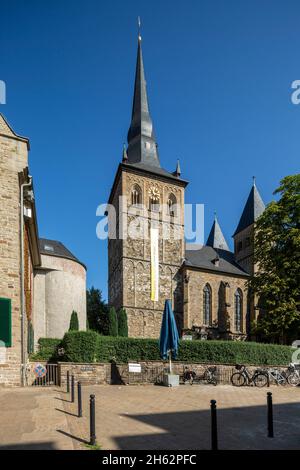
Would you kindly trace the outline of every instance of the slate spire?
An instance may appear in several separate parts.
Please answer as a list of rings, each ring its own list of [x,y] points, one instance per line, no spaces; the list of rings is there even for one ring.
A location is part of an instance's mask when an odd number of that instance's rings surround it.
[[[237,227],[235,231],[233,236],[240,232],[249,226],[252,225],[263,212],[265,208],[265,205],[256,186],[255,179],[253,176],[253,184],[249,195],[245,205]]]
[[[128,154],[128,163],[141,163],[153,166],[160,167],[156,141],[151,117],[149,111],[146,83],[144,69],[140,31],[139,30],[135,80],[134,89],[134,94],[132,110],[131,122],[127,137],[128,143],[127,156]]]
[[[220,249],[228,251],[230,251],[226,241],[219,224],[217,218],[216,214],[215,212],[214,221],[211,230],[208,237],[206,245],[212,247],[216,249]]]

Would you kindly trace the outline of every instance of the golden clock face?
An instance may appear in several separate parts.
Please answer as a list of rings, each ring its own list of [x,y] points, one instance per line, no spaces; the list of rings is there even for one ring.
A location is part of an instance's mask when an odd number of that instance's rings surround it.
[[[153,186],[152,187],[151,186],[149,190],[149,194],[151,198],[152,199],[158,201],[159,201],[160,197],[160,194],[158,188],[157,188]]]

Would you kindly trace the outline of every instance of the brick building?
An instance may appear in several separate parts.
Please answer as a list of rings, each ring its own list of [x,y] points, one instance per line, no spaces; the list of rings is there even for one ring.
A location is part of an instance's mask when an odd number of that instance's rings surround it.
[[[253,261],[253,233],[255,221],[264,209],[264,204],[254,183],[234,235],[234,252],[230,252],[216,216],[205,247],[197,249],[185,245],[184,230],[184,207],[185,189],[188,183],[181,176],[179,161],[173,173],[162,168],[148,104],[141,43],[139,35],[131,122],[128,134],[128,147],[124,147],[122,160],[119,164],[109,198],[108,214],[109,226],[108,257],[109,277],[109,303],[117,309],[122,307],[126,309],[128,317],[129,335],[136,337],[158,337],[165,299],[171,299],[180,331],[194,330],[204,337],[235,339],[244,339],[249,336],[251,319],[255,318],[256,304],[249,294],[245,283],[254,270]],[[139,229],[132,236],[131,227],[139,224]],[[167,226],[169,231],[167,238],[163,234]],[[157,280],[155,280],[155,263],[157,263]]]
[[[54,329],[56,336],[63,336],[71,316],[72,310],[78,309],[81,329],[85,329],[86,321],[86,306],[85,268],[81,264],[70,252],[66,253],[50,266],[49,259],[43,252],[39,238],[34,193],[33,181],[28,169],[29,140],[16,134],[0,113],[0,385],[26,385],[28,354],[34,350],[34,344],[40,336],[51,336]],[[51,272],[42,292],[37,282],[37,277],[41,285],[41,277]],[[53,307],[48,312],[41,300],[43,295],[47,297],[47,303]],[[40,326],[44,322],[49,328],[35,332],[35,324]],[[73,283],[76,284],[76,296],[73,291]],[[39,305],[35,300],[39,290]],[[60,295],[62,285],[64,289],[64,296]],[[51,253],[54,260],[56,252]]]

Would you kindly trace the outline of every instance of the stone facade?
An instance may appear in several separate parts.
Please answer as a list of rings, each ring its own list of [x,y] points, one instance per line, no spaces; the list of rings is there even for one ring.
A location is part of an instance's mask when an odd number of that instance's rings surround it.
[[[11,315],[12,345],[6,349],[6,360],[0,364],[0,385],[20,385],[21,381],[22,356],[21,347],[21,276],[20,271],[21,261],[20,186],[28,165],[28,155],[29,143],[27,139],[16,135],[0,114],[0,237],[0,298],[11,299]],[[24,270],[25,310],[26,318],[24,324],[25,330],[23,335],[25,355],[27,358],[28,348],[27,340],[28,334],[27,329],[31,316],[33,281],[33,259],[34,241],[28,224],[25,219],[24,224]]]
[[[108,243],[109,263],[109,303],[113,305],[118,309],[124,307],[127,311],[129,331],[129,336],[140,337],[158,337],[165,298],[171,299],[174,311],[179,323],[182,323],[182,277],[179,271],[184,257],[184,186],[181,181],[146,176],[125,168],[118,177],[111,200],[111,204],[115,207],[117,234],[115,239],[110,239]],[[159,226],[159,302],[152,301],[150,295],[151,286],[150,273],[150,226]],[[150,193],[153,188],[158,191],[160,211],[156,212],[149,210],[150,204]],[[137,239],[130,236],[130,227],[137,216],[143,221],[140,228],[141,237]],[[176,200],[177,211],[171,219],[167,212],[167,202],[171,194]],[[140,207],[132,204],[132,192],[137,186],[141,192]],[[170,238],[163,237],[163,230],[170,230]],[[112,227],[114,215],[109,215]],[[124,240],[120,236],[120,230],[123,230]],[[124,199],[120,199],[121,195]]]

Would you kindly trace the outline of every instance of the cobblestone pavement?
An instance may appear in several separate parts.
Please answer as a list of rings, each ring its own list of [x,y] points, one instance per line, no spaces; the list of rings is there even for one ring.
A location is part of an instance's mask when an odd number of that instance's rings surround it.
[[[63,393],[59,393],[54,389],[32,387],[28,388],[0,389],[0,407],[1,411],[0,432],[0,450],[34,449],[53,450],[59,449],[64,450],[68,449],[73,450],[73,440],[69,437],[67,417],[66,413],[58,410],[62,408]]]
[[[231,386],[189,385],[172,388],[151,385],[143,386],[83,386],[83,418],[76,418],[77,404],[70,404],[66,400],[63,404],[68,417],[68,423],[75,447],[84,449],[83,443],[89,439],[88,400],[91,393],[96,394],[96,418],[97,440],[102,449],[120,449],[124,450],[135,449],[164,449],[169,450],[180,449],[210,449],[210,399],[217,399],[218,415],[219,449],[300,449],[300,388],[285,387],[255,388],[251,387],[235,388]],[[267,438],[267,418],[266,395],[269,390],[273,393],[274,413],[274,438]]]

